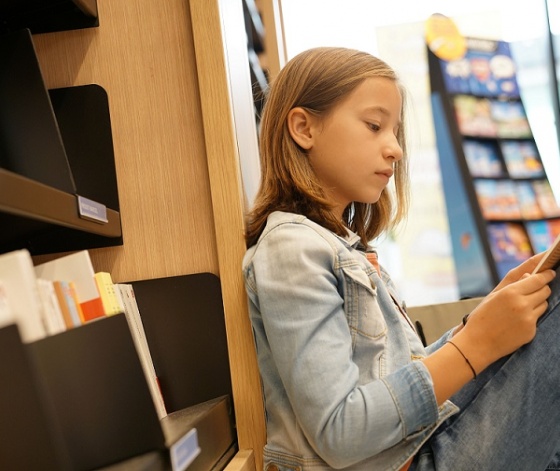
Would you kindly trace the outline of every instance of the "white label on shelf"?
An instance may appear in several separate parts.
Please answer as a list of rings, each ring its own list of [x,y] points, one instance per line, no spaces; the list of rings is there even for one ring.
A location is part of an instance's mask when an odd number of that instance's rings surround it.
[[[79,214],[81,218],[89,220],[100,223],[108,223],[106,206],[102,204],[86,198],[79,195],[77,195],[78,201],[78,206]]]
[[[172,468],[173,471],[184,471],[200,453],[201,449],[198,445],[198,441],[196,428],[192,428],[189,432],[170,447],[170,453]]]

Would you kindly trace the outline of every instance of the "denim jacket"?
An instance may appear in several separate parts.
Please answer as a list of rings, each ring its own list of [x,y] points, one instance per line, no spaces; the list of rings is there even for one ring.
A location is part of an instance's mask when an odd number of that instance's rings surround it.
[[[381,277],[367,260],[358,236],[350,232],[347,238],[340,237],[303,216],[275,211],[269,216],[266,228],[256,244],[246,252],[243,268],[264,396],[267,427],[267,442],[264,452],[265,470],[322,470],[327,469],[376,470],[398,470],[412,457],[440,424],[458,409],[449,402],[438,408],[430,374],[420,359],[427,354],[405,313],[387,274],[382,269]]]

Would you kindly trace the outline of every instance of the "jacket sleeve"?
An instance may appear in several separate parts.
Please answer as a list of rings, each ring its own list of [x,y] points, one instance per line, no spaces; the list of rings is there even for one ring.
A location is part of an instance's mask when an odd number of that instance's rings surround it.
[[[439,339],[433,342],[433,343],[426,347],[426,351],[428,355],[433,353],[443,346],[446,342],[452,338],[455,327],[453,327],[453,328],[444,333]]]

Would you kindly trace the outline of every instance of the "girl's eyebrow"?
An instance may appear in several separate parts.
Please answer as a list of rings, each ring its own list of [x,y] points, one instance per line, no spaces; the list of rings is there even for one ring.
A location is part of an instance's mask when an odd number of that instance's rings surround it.
[[[387,109],[383,107],[378,105],[374,105],[366,108],[365,111],[368,111],[379,112],[386,115],[390,115],[390,113]]]
[[[389,110],[382,106],[376,105],[373,106],[365,108],[365,112],[378,112],[388,117],[392,116]],[[399,119],[396,126],[400,126],[402,123],[400,119]]]

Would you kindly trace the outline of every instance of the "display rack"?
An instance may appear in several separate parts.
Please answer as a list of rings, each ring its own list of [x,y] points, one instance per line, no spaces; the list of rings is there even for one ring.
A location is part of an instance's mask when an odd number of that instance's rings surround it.
[[[516,78],[515,65],[507,42],[474,38],[466,38],[466,53],[460,59],[444,60],[428,49],[432,104],[436,136],[459,288],[461,297],[474,297],[487,294],[509,270],[534,254],[545,250],[560,232],[560,212],[549,183],[520,94]]]
[[[3,104],[0,113],[0,132],[2,139],[0,146],[0,219],[3,229],[0,239],[0,253],[25,248],[35,255],[119,245],[123,243],[120,219],[118,194],[108,97],[104,89],[95,84],[47,90],[44,84],[30,31],[23,29],[0,36],[0,95]]]

